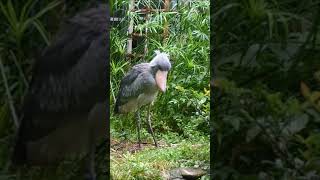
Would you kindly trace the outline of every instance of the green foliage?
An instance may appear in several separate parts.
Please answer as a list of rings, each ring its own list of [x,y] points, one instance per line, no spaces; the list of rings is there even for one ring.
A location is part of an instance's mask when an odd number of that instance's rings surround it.
[[[163,174],[171,169],[175,167],[192,167],[208,169],[209,153],[209,145],[205,139],[198,139],[198,141],[181,141],[177,144],[172,144],[172,146],[161,149],[149,148],[134,154],[130,153],[120,154],[112,153],[111,158],[111,166],[112,178],[115,179],[163,179]]]
[[[208,133],[209,95],[209,35],[209,1],[191,1],[188,3],[179,2],[178,8],[173,12],[154,13],[149,15],[149,20],[145,23],[141,24],[138,20],[139,12],[130,12],[119,25],[111,30],[112,45],[111,50],[111,72],[112,78],[111,101],[115,100],[114,93],[118,91],[119,83],[124,74],[129,68],[138,63],[145,61],[149,61],[153,55],[153,50],[160,50],[169,53],[173,66],[172,70],[169,75],[167,92],[159,96],[153,108],[153,115],[155,119],[161,119],[161,121],[155,120],[155,128],[171,127],[171,131],[188,134],[192,136],[191,132],[198,129],[199,130],[198,126],[203,126],[201,132]],[[126,61],[126,29],[131,18],[135,20],[135,28],[139,31],[148,31],[148,39],[147,43],[149,51],[145,59],[134,58],[132,61]],[[166,20],[169,24],[169,35],[167,39],[163,40],[161,34]],[[140,53],[144,53],[139,45],[133,52]],[[153,7],[158,5],[150,2]],[[195,26],[194,21],[199,22]],[[143,42],[141,46],[145,46]],[[129,129],[133,127],[125,127]],[[148,1],[140,3],[147,3]]]
[[[18,111],[23,98],[24,93],[28,86],[28,82],[31,66],[35,52],[29,51],[32,49],[37,49],[49,43],[50,39],[50,36],[46,29],[47,24],[43,23],[43,17],[56,8],[61,3],[58,1],[51,1],[46,4],[40,4],[35,1],[30,0],[18,5],[16,1],[12,0],[0,1],[0,29],[2,33],[0,36],[0,70],[1,74],[0,87],[0,92],[2,96],[0,96],[0,173],[1,179],[15,179],[18,177],[13,172],[9,172],[10,161],[11,153],[13,145],[16,126],[14,122],[18,119],[20,115]]]
[[[29,14],[34,6],[35,2],[34,4],[32,0],[27,1],[22,8],[19,15],[14,8],[11,0],[7,0],[6,6],[3,2],[0,3],[1,11],[4,15],[6,20],[7,20],[6,24],[10,27],[9,31],[12,36],[13,37],[8,39],[12,39],[17,46],[18,50],[21,46],[21,43],[25,35],[25,31],[28,30],[30,25],[32,25],[36,28],[43,38],[48,45],[49,41],[43,26],[38,20],[38,19],[48,11],[54,8],[61,3],[58,1],[54,1],[50,3],[40,11],[38,12],[34,15],[33,16]]]
[[[212,78],[212,87],[214,103],[212,121],[216,131],[216,135],[213,146],[215,150],[214,154],[216,158],[213,177],[220,179],[307,179],[320,177],[318,148],[319,122],[319,112],[318,106],[319,92],[319,83],[317,79],[319,64],[317,60],[320,56],[320,50],[318,34],[319,20],[319,1],[280,1],[250,0],[243,1],[230,0],[228,1],[217,1],[211,16],[214,22],[213,33],[215,40],[215,56],[212,67],[215,78]]]

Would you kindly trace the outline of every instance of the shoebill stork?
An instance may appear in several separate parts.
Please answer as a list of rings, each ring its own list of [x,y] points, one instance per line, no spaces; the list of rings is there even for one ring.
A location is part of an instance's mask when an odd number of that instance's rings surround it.
[[[56,37],[37,59],[34,67],[31,82],[24,103],[22,110],[22,115],[13,154],[13,164],[18,166],[25,164],[33,166],[38,165],[42,166],[56,164],[67,156],[79,156],[86,155],[86,171],[85,173],[86,179],[95,180],[94,162],[95,148],[98,141],[106,138],[108,125],[107,118],[107,94],[109,58],[109,32],[108,28],[109,24],[109,9],[108,5],[99,5],[98,7],[92,8],[82,12],[65,22],[62,29],[57,33]]]
[[[136,120],[137,124],[138,138],[139,148],[141,148],[140,129],[141,129],[140,122],[140,113],[139,111],[142,106],[148,105],[148,109],[147,118],[149,130],[153,138],[155,146],[158,147],[157,141],[156,141],[151,124],[150,111],[150,105],[155,99],[159,90],[164,93],[166,89],[167,73],[171,69],[171,65],[168,54],[156,51],[156,56],[148,63],[143,63],[133,66],[131,70],[127,73],[120,83],[120,87],[118,95],[116,101],[114,110],[115,114],[122,114],[136,111]]]

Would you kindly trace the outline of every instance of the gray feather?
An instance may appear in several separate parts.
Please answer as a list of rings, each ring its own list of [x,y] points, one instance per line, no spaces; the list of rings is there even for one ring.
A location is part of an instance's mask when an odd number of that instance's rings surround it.
[[[91,9],[81,13],[65,23],[63,28],[58,33],[53,42],[43,52],[36,62],[28,92],[25,98],[21,121],[13,154],[13,161],[15,164],[34,163],[48,163],[52,161],[56,161],[67,153],[88,151],[88,146],[94,145],[89,140],[93,129],[100,134],[105,133],[105,127],[107,123],[104,121],[106,113],[105,103],[99,103],[107,100],[107,93],[109,57],[109,42],[107,38],[109,37],[108,23],[109,13],[108,6],[103,5],[99,7]],[[95,115],[98,111],[101,116]],[[99,110],[96,109],[98,103],[99,105]]]
[[[23,110],[24,117],[21,121],[18,138],[23,138],[20,142],[37,139],[45,136],[65,123],[64,121],[76,121],[78,118],[60,118],[66,116],[71,116],[78,113],[88,113],[93,106],[98,102],[102,102],[106,100],[107,84],[108,84],[107,75],[107,71],[109,64],[109,45],[107,37],[109,36],[108,29],[108,10],[107,6],[101,6],[98,8],[91,9],[76,16],[67,22],[57,36],[50,46],[45,49],[39,59],[37,59],[33,72],[32,78],[28,92],[26,95]],[[43,116],[47,118],[34,118]]]
[[[141,94],[147,91],[156,91],[155,86],[155,81],[153,76],[151,67],[149,63],[142,63],[132,67],[132,68],[126,75],[122,80],[120,84],[120,88],[116,103],[115,111],[121,106],[125,104],[129,101],[136,98]]]

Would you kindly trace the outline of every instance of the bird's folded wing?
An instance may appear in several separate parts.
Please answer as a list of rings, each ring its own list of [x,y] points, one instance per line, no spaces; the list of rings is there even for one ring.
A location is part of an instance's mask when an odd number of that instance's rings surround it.
[[[147,72],[149,67],[149,63],[143,63],[134,66],[121,81],[120,86],[119,93],[117,97],[116,107],[120,106],[127,103],[130,99],[135,98],[137,98],[142,92],[143,94],[144,89],[150,82],[150,78],[148,73]]]
[[[71,112],[75,113],[88,111],[95,103],[106,99],[107,86],[108,82],[107,80],[109,61],[108,55],[109,45],[107,38],[109,33],[107,29],[108,23],[107,15],[108,11],[107,8],[100,8],[89,11],[91,13],[85,12],[83,16],[81,14],[70,20],[58,34],[54,41],[45,50],[37,61],[34,69],[31,83],[27,94],[25,98],[25,103],[23,109],[24,118],[21,121],[29,121],[21,124],[28,124],[30,133],[33,129],[37,129],[36,134],[31,136],[42,136],[54,129],[61,123],[57,117],[56,122],[47,122],[50,118],[36,122],[32,116],[39,114],[52,113],[62,114]],[[92,26],[98,27],[94,30]],[[85,21],[90,18],[92,21]]]

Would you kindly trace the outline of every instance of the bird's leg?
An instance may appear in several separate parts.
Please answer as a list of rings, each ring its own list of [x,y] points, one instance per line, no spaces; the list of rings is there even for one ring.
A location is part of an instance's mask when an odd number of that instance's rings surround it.
[[[136,116],[137,124],[138,138],[139,148],[141,148],[141,144],[140,133],[141,124],[139,123],[141,122],[140,119],[140,112],[141,111],[137,110],[136,114],[137,118]]]
[[[85,175],[85,180],[96,180],[95,167],[95,152],[96,146],[95,148],[95,143],[91,143],[90,146],[91,146],[88,154],[85,160],[85,169],[86,167],[85,172],[86,170]]]
[[[125,138],[124,139],[124,141],[127,141],[127,134],[124,128],[123,121],[120,121],[121,131],[121,137]]]
[[[148,105],[148,116],[147,114],[148,118],[148,124],[149,130],[152,136],[156,147],[158,147],[158,145],[156,140],[154,134],[151,124],[151,118],[150,109],[151,105]]]

